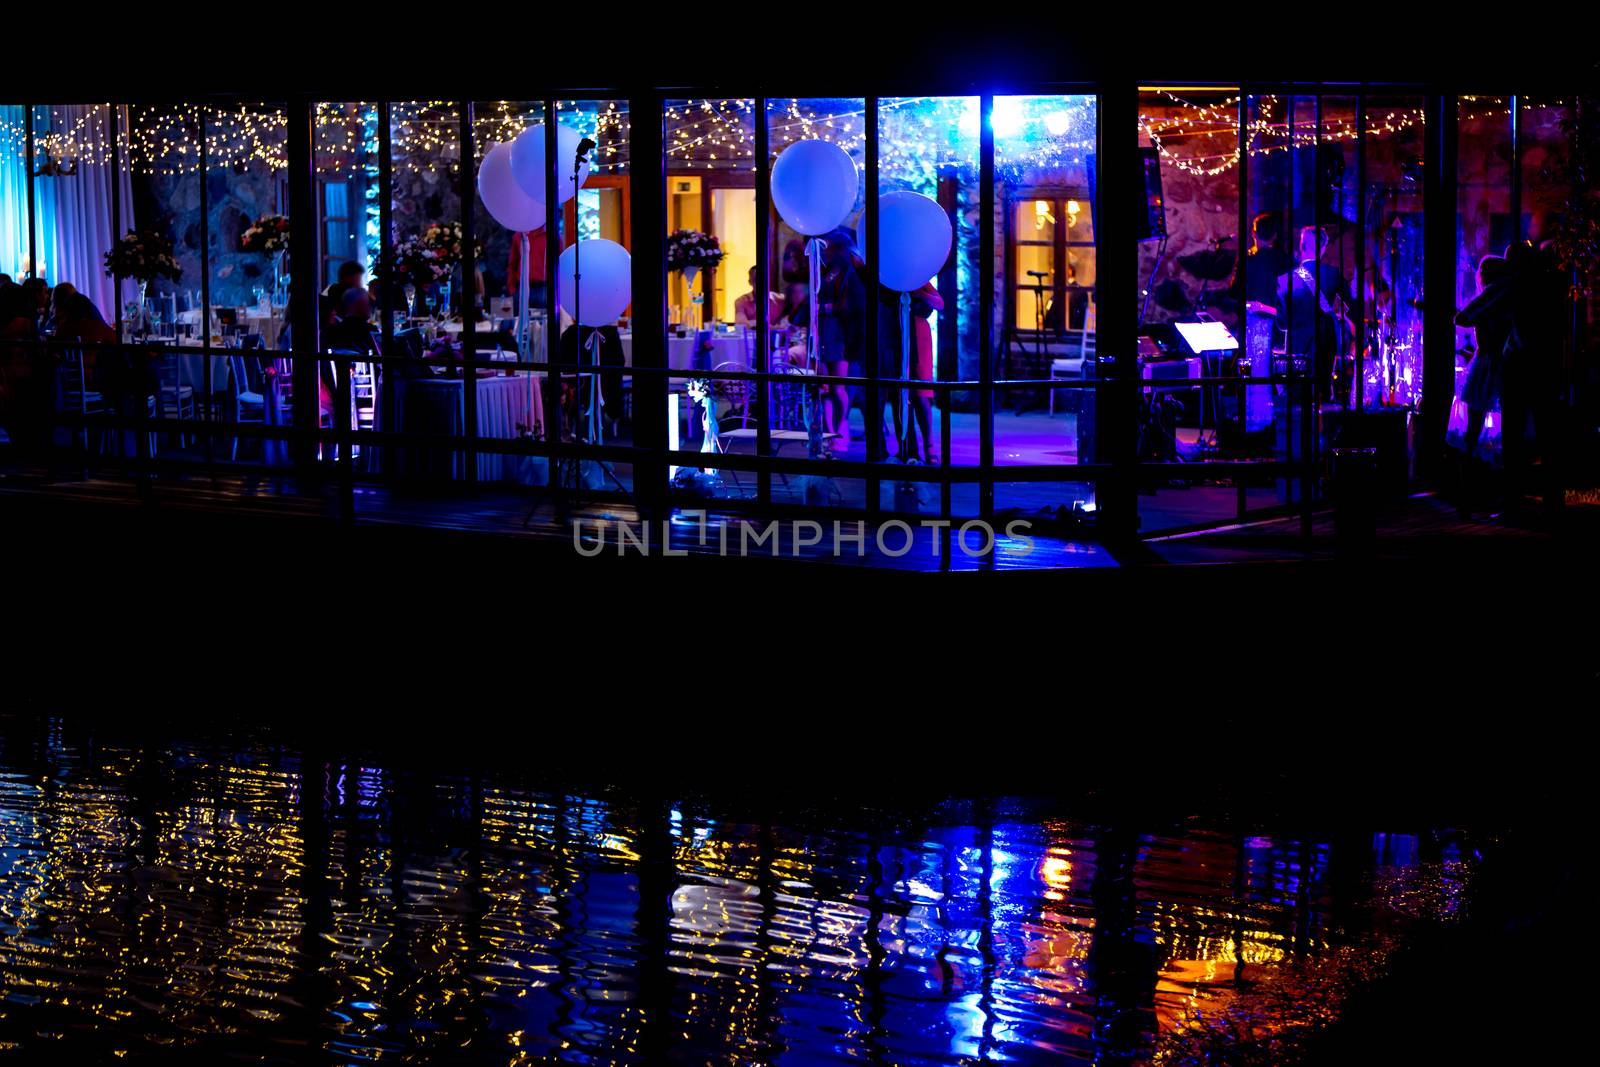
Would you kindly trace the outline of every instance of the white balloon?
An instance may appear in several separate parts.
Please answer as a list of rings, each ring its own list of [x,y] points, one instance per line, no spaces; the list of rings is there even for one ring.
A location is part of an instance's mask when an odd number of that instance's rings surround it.
[[[512,142],[510,159],[512,174],[526,196],[539,203],[546,203],[546,181],[545,126],[541,123],[526,127]],[[571,171],[582,135],[564,125],[558,125],[557,187],[561,194],[556,201],[558,206],[564,204],[576,194]],[[589,175],[590,167],[587,158],[579,170],[577,186],[582,187]]]
[[[511,168],[511,145],[507,143],[494,143],[485,155],[478,173],[479,194],[491,216],[501,225],[512,231],[529,231],[541,229],[546,222],[544,205],[526,195],[513,176]]]
[[[811,236],[821,235],[840,225],[854,207],[858,190],[857,168],[847,152],[837,144],[820,140],[801,140],[789,145],[777,158],[771,171],[771,192],[774,205],[785,222],[798,233]]]
[[[949,256],[953,237],[951,222],[945,210],[934,200],[922,194],[906,190],[900,190],[881,195],[879,202],[879,228],[878,273],[881,284],[892,290],[907,292],[921,288],[943,268]]]
[[[631,258],[625,247],[604,238],[581,241],[581,279],[577,291],[581,298],[581,325],[595,327],[614,324],[631,302]],[[558,260],[557,295],[560,306],[572,315],[574,288],[573,279],[575,262],[578,258],[578,245],[574,244],[563,251]]]

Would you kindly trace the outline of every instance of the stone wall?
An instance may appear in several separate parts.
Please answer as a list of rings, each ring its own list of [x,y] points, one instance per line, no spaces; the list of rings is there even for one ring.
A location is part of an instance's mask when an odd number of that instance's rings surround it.
[[[211,303],[240,306],[254,302],[253,287],[272,288],[273,257],[240,250],[240,236],[261,214],[284,213],[285,193],[282,175],[259,163],[239,170],[215,168],[204,175],[209,248]],[[201,177],[192,173],[180,175],[134,173],[133,180],[134,211],[137,227],[154,229],[172,236],[182,276],[176,283],[161,278],[153,288],[156,293],[199,291],[202,283],[201,238]]]
[[[1166,255],[1157,270],[1158,242],[1150,241],[1140,244],[1138,286],[1160,287],[1164,282],[1177,282],[1191,301],[1200,295],[1202,282],[1184,269],[1178,260],[1185,255],[1210,250],[1212,239],[1230,237],[1233,241],[1219,246],[1238,255],[1240,243],[1238,220],[1239,170],[1235,165],[1213,175],[1190,174],[1163,158],[1161,170],[1163,199],[1168,236]],[[1237,148],[1237,135],[1185,138],[1173,148],[1181,154],[1208,157]],[[1155,120],[1187,118],[1186,110],[1176,107],[1163,108],[1146,105],[1140,111]],[[1168,321],[1176,314],[1151,302],[1148,317],[1152,321]],[[1226,288],[1227,282],[1211,282],[1210,289]],[[1219,161],[1207,157],[1199,163],[1212,166]],[[1149,138],[1140,132],[1140,145],[1149,145]],[[1105,283],[1116,283],[1117,279],[1103,279]]]

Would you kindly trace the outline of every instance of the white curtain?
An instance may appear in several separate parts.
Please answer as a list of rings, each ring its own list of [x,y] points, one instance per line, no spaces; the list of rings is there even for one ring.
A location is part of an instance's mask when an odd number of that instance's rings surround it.
[[[69,176],[41,176],[35,179],[40,259],[49,283],[70,282],[94,302],[108,322],[114,320],[118,295],[105,271],[104,257],[112,242],[113,215],[112,208],[113,185],[107,104],[41,106],[35,110],[35,146],[43,141],[46,129],[60,138],[69,138],[79,151],[76,173]],[[120,221],[123,232],[134,227],[131,183],[124,151],[122,172],[116,176],[115,193],[120,202]],[[125,291],[136,293],[136,284],[124,282]],[[126,113],[122,113],[120,129],[126,130]]]
[[[27,207],[27,178],[25,148],[25,113],[22,105],[2,105],[0,109],[0,272],[7,273],[20,282],[24,273],[28,252]]]

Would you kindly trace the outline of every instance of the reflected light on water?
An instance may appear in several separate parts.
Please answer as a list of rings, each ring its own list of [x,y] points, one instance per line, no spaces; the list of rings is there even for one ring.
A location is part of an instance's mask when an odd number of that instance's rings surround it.
[[[97,747],[51,731],[4,737],[0,774],[0,1042],[10,1049],[58,1046],[93,1054],[243,1056],[280,1062],[327,1061],[815,1063],[1103,1060],[1186,1063],[1224,1027],[1279,1039],[1324,1025],[1348,990],[1371,977],[1412,924],[1455,914],[1464,902],[1473,856],[1457,842],[1382,834],[1327,840],[1240,834],[1221,826],[1093,826],[1057,819],[1020,803],[952,801],[924,813],[852,811],[753,824],[736,806],[573,794],[498,775],[462,777],[321,761],[263,743]]]

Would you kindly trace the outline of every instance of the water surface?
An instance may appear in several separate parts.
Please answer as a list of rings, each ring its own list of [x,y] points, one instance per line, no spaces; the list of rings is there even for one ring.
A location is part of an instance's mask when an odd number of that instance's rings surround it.
[[[53,723],[0,734],[0,1054],[330,1062],[812,1064],[1017,1062],[1197,1063],[1223,1045],[1247,1062],[1287,1062],[1418,923],[1449,921],[1466,903],[1471,851],[1455,835],[1423,827],[1369,827],[1333,835],[1192,820],[1080,823],[1033,801],[952,799],[935,806],[822,808],[761,817],[748,802],[556,790],[527,775],[435,773],[311,757],[263,738],[105,745]]]

